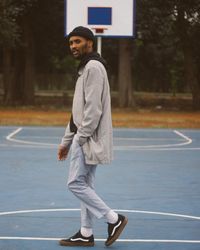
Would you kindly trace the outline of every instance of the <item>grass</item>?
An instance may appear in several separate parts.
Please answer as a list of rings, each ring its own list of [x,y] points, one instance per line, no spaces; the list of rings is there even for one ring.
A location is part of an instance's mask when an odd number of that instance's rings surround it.
[[[128,109],[112,109],[113,127],[142,128],[187,128],[200,129],[200,112],[176,112],[158,111],[152,110],[142,109],[135,111]],[[32,126],[66,126],[66,124],[69,120],[70,116],[70,111],[62,109],[60,110],[50,109],[46,110],[43,108],[24,108],[0,108],[0,125]]]

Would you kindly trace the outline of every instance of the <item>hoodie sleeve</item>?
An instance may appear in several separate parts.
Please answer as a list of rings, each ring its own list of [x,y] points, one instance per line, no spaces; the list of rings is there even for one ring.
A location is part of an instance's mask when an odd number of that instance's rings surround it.
[[[77,134],[78,142],[81,146],[82,145],[86,142],[88,137],[90,137],[98,126],[102,112],[102,100],[101,100],[103,88],[103,76],[100,68],[96,65],[96,66],[89,67],[87,70],[86,75],[84,86],[85,102],[84,108],[83,119],[81,124],[78,128]]]
[[[66,128],[65,133],[61,141],[61,144],[60,145],[64,147],[68,147],[68,149],[71,145],[74,135],[74,133],[70,131],[70,125],[69,122]]]

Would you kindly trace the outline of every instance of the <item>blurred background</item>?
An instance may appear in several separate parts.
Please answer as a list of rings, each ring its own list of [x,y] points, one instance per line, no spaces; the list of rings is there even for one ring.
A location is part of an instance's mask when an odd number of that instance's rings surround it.
[[[112,95],[112,107],[128,108],[135,110],[139,108],[150,108],[180,111],[194,111],[200,110],[200,0],[170,0],[166,1],[156,0],[137,0],[136,5],[136,29],[137,35],[136,39],[128,38],[103,38],[102,56],[107,60],[109,66],[108,71]],[[70,107],[73,95],[77,62],[71,57],[66,39],[64,37],[64,0],[0,0],[0,107],[35,106],[50,105],[56,108]]]

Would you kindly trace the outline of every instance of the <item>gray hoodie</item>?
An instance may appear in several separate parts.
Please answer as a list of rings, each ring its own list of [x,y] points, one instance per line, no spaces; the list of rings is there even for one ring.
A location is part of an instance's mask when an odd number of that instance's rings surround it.
[[[105,164],[110,163],[113,158],[113,133],[112,129],[111,106],[110,91],[108,79],[106,70],[102,63],[98,61],[94,60],[90,60],[85,66],[79,70],[79,77],[76,83],[75,91],[73,101],[72,111],[73,117],[74,122],[77,127],[77,133],[76,135],[78,142],[82,147],[85,157],[86,164],[96,165],[97,164]],[[69,147],[75,134],[70,131],[70,127],[68,123],[65,133],[64,137],[62,139],[61,145]]]

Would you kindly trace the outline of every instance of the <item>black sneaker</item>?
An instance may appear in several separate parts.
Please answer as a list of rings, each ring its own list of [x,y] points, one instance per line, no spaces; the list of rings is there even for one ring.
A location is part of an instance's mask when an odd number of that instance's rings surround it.
[[[94,238],[92,234],[90,237],[86,237],[82,236],[81,232],[80,231],[78,232],[74,235],[71,237],[67,239],[61,239],[59,242],[60,245],[63,246],[75,246],[90,247],[94,246]]]
[[[105,243],[106,246],[109,246],[117,240],[127,223],[128,221],[128,220],[125,216],[118,214],[118,221],[114,224],[108,223],[108,237]]]

